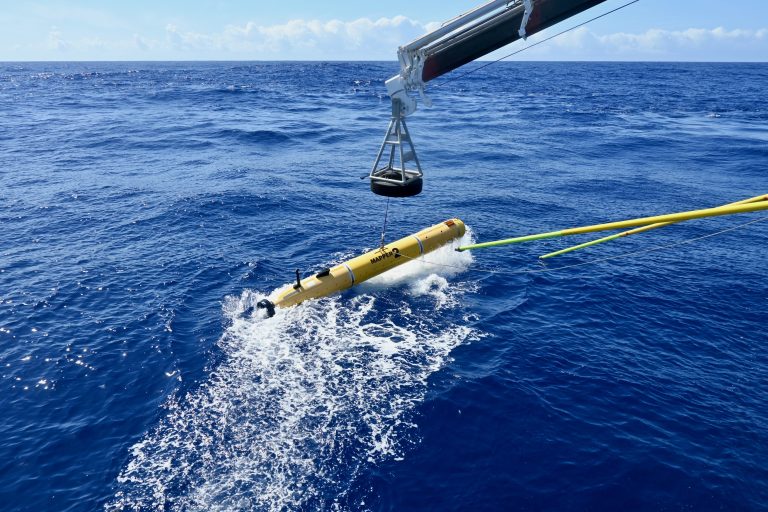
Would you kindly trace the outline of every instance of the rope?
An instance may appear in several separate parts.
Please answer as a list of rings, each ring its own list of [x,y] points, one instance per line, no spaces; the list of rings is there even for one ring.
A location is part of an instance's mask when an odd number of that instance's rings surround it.
[[[640,1],[641,0],[633,0],[619,7],[590,19],[584,22],[569,28],[549,37],[511,53],[498,59],[489,62],[479,67],[454,77],[448,78],[432,87],[434,88],[439,88],[453,81],[460,79],[487,67],[518,54],[529,49],[544,43],[599,19],[607,16],[625,8]]]
[[[768,221],[768,217],[763,217],[713,233],[675,243],[660,245],[646,249],[608,257],[601,258],[585,262],[553,268],[547,268],[535,270],[504,271],[476,268],[471,270],[493,274],[508,275],[533,274],[558,271],[595,264],[601,262],[639,255],[680,246],[685,245],[740,229],[759,222]],[[438,263],[422,260],[418,258],[413,258],[401,253],[400,256],[412,260],[431,265],[456,269],[464,271],[466,267],[462,266]]]
[[[390,198],[388,196],[387,198],[383,226],[381,234],[380,243],[380,247],[383,251],[385,244],[385,239],[387,226],[388,212],[390,202]]]

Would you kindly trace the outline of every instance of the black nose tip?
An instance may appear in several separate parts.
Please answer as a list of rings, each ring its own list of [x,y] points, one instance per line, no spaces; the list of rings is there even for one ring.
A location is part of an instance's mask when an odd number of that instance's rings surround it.
[[[257,303],[257,309],[265,309],[268,317],[274,316],[275,312],[275,306],[272,302],[267,299],[263,299]]]

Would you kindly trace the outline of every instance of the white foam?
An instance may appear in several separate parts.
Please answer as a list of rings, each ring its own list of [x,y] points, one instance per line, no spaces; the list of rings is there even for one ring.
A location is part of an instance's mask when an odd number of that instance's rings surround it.
[[[443,246],[434,251],[419,258],[408,262],[374,278],[360,285],[362,290],[370,290],[406,284],[412,284],[422,279],[438,275],[449,277],[455,276],[467,270],[473,261],[473,257],[470,252],[455,252],[457,247],[472,243],[472,232],[468,228],[466,234],[458,241]]]
[[[437,307],[453,307],[469,283],[449,284],[449,280],[469,264],[472,258],[449,247],[428,255],[430,261],[451,266],[429,268],[422,262],[411,262],[371,283],[365,293],[332,297],[277,311],[275,317],[265,320],[253,307],[264,295],[248,291],[226,303],[223,311],[232,323],[219,342],[226,357],[201,386],[180,399],[168,402],[165,419],[132,448],[130,460],[119,476],[120,490],[106,509],[229,510],[343,509],[344,497],[361,468],[388,459],[405,457],[413,436],[413,409],[425,398],[427,378],[444,365],[453,347],[479,336],[472,328],[450,320],[461,315],[429,315]],[[410,293],[435,301],[430,305],[392,306],[377,299],[376,288],[408,283]]]
[[[446,307],[454,307],[458,305],[458,299],[463,293],[476,291],[476,283],[472,282],[451,283],[448,279],[458,275],[467,270],[474,260],[470,252],[455,252],[457,247],[474,243],[471,230],[467,227],[467,232],[460,240],[442,247],[417,259],[395,268],[360,285],[359,290],[366,292],[396,286],[408,286],[410,293],[415,296],[431,296],[435,301],[435,309],[439,310]]]

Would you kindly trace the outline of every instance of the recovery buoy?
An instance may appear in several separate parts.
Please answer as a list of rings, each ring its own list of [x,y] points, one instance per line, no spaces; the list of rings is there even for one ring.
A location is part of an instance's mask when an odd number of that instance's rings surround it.
[[[423,178],[420,176],[413,176],[402,182],[388,181],[377,179],[371,179],[370,185],[371,191],[380,196],[400,198],[405,197],[411,197],[421,193],[423,186]],[[393,173],[381,175],[383,177],[391,180],[400,179],[400,175]]]
[[[428,228],[325,270],[306,278],[299,280],[297,275],[297,283],[279,292],[274,299],[264,299],[257,304],[257,308],[266,310],[268,316],[273,316],[276,307],[284,308],[296,305],[307,300],[323,297],[339,292],[370,279],[421,255],[429,253],[453,240],[460,238],[465,234],[465,224],[460,220],[454,218]]]

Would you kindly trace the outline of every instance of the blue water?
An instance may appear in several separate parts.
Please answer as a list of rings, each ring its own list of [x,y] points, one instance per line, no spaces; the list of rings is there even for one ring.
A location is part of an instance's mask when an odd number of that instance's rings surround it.
[[[556,270],[707,235],[762,218],[760,214],[696,221],[607,244],[539,265],[536,256],[569,245],[562,240],[458,254],[448,249],[417,262],[356,290],[262,318],[253,304],[291,281],[294,268],[313,271],[377,245],[386,201],[370,193],[360,175],[367,172],[386,128],[389,106],[381,81],[395,73],[394,63],[18,63],[0,65],[0,505],[3,511],[175,510],[768,510],[768,279],[768,222],[759,222],[685,245]],[[471,228],[466,240],[481,241],[610,220],[713,206],[768,192],[768,64],[506,63],[430,89],[436,107],[421,110],[408,122],[427,176],[423,195],[391,203],[388,233],[391,240],[456,215]]]

